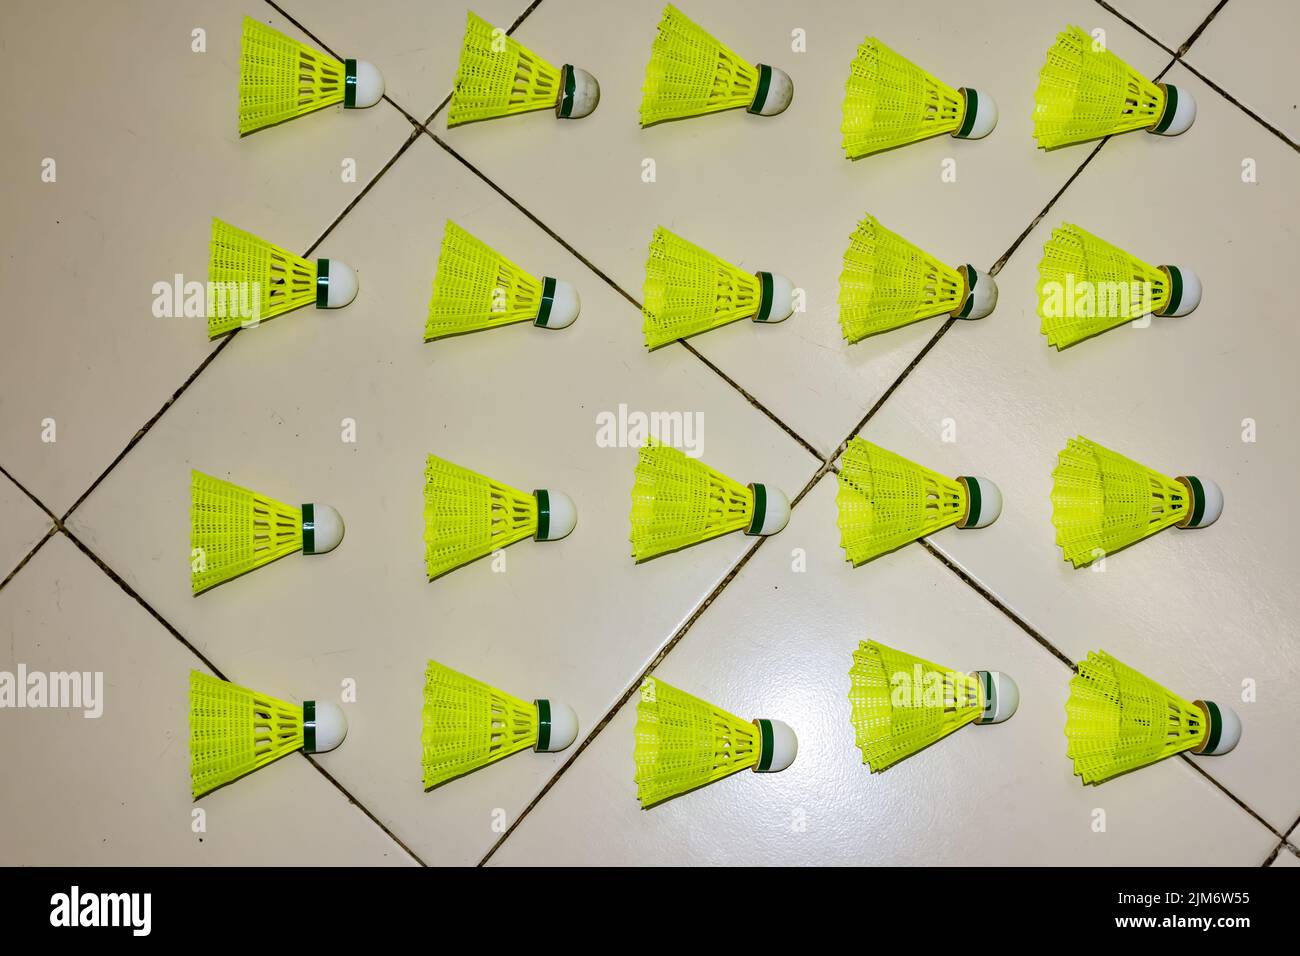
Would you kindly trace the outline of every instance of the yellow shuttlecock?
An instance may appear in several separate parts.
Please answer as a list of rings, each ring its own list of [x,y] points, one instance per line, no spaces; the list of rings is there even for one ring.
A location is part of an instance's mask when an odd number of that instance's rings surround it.
[[[778,772],[787,768],[797,756],[798,742],[794,731],[783,721],[764,718],[744,720],[651,676],[641,683],[635,730],[634,762],[638,799],[644,809],[746,769],[758,772]]]
[[[867,215],[856,227],[844,256],[839,283],[840,322],[844,338],[849,342],[935,316],[948,315],[963,319],[977,319],[987,316],[997,304],[998,288],[991,276],[969,264],[952,269]]]
[[[1003,507],[1000,488],[986,477],[964,476],[952,480],[856,436],[849,442],[840,462],[837,499],[838,525],[847,559],[855,566],[954,524],[961,528],[982,528],[996,521]]]
[[[669,4],[665,8],[647,65],[640,110],[641,127],[645,127],[661,122],[743,107],[750,113],[768,116],[782,113],[792,100],[794,86],[785,71],[763,64],[752,65]]]
[[[215,218],[212,222],[207,310],[209,337],[215,338],[241,327],[255,326],[262,321],[314,303],[317,308],[340,308],[352,302],[358,291],[357,275],[346,263],[336,259],[308,260]]]
[[[1078,664],[1078,673],[1070,681],[1065,732],[1068,742],[1067,756],[1073,761],[1074,774],[1080,776],[1084,784],[1098,784],[1113,777],[1188,750],[1200,755],[1219,755],[1232,751],[1239,741],[1242,729],[1240,719],[1232,708],[1206,700],[1188,702],[1102,651],[1089,653],[1087,659]]]
[[[1170,265],[1151,266],[1073,224],[1065,223],[1054,230],[1044,246],[1037,287],[1041,331],[1058,350],[1148,314],[1180,317],[1193,311],[1200,302],[1202,289],[1198,274],[1185,267]]]
[[[559,752],[569,747],[577,736],[578,724],[576,713],[567,704],[543,698],[528,703],[431,660],[426,668],[422,717],[422,763],[424,788],[431,788],[527,748],[540,752]]]
[[[347,722],[342,710],[330,701],[304,701],[302,705],[292,704],[196,671],[190,671],[189,717],[192,791],[194,799],[301,748],[305,753],[323,753],[338,747],[347,734]]]
[[[580,300],[576,290],[569,282],[549,277],[537,279],[450,220],[446,223],[425,330],[424,341],[526,321],[543,328],[558,329],[571,325],[580,311]]]
[[[1019,690],[1012,678],[998,671],[976,671],[969,673],[952,670],[873,641],[864,641],[853,653],[849,697],[856,744],[871,772],[879,772],[925,748],[969,723],[992,724],[1009,719],[1018,709]]]
[[[208,475],[192,470],[191,497],[191,556],[192,590],[195,595],[299,550],[307,554],[323,554],[336,548],[344,536],[344,524],[338,512],[328,505],[310,503],[295,507]]]
[[[1222,513],[1224,500],[1221,488],[1209,478],[1188,475],[1170,478],[1080,436],[1069,441],[1058,457],[1058,464],[1053,472],[1052,521],[1056,529],[1056,544],[1063,549],[1064,558],[1078,568],[1118,551],[1173,524],[1183,528],[1202,528],[1214,523]]]
[[[790,501],[781,489],[762,483],[741,484],[677,450],[652,439],[640,452],[632,490],[631,535],[633,557],[639,562],[734,531],[744,530],[747,535],[772,535],[782,530],[789,521]]]
[[[946,133],[961,139],[979,139],[989,134],[996,126],[998,113],[995,101],[988,95],[971,88],[954,89],[898,54],[874,37],[867,37],[858,48],[847,79],[842,122],[842,147],[847,157],[853,159]]]
[[[429,454],[425,470],[424,509],[424,532],[427,571],[429,580],[527,537],[540,541],[553,541],[566,537],[577,523],[576,508],[571,498],[562,492],[542,488],[529,494]]]
[[[647,348],[652,349],[747,317],[758,323],[782,322],[793,313],[793,285],[786,277],[769,272],[747,273],[661,227],[656,228],[649,247],[644,287],[643,332]]]
[[[1188,88],[1149,81],[1077,26],[1071,26],[1057,36],[1055,44],[1049,49],[1035,94],[1034,133],[1039,148],[1051,149],[1139,129],[1163,135],[1178,135],[1191,126],[1196,116],[1196,102]]]
[[[599,84],[590,73],[568,64],[558,69],[523,46],[502,30],[494,27],[472,12],[467,12],[467,25],[448,115],[448,128],[481,120],[552,108],[558,118],[580,118],[588,115],[597,107],[600,95]]]
[[[340,104],[347,108],[365,108],[376,104],[384,94],[384,81],[378,69],[368,61],[351,59],[340,61],[287,36],[256,20],[245,16],[241,35],[239,133],[246,134],[328,106]]]

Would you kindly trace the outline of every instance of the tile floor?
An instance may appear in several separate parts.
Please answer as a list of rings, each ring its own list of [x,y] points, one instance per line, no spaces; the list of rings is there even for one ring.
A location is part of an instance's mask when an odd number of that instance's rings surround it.
[[[0,670],[103,671],[103,717],[47,709],[0,711],[0,810],[29,825],[0,830],[0,863],[508,864],[769,863],[1149,863],[1295,866],[1300,799],[1296,562],[1288,545],[1300,528],[1289,493],[1300,458],[1289,431],[1300,391],[1291,366],[1300,338],[1280,282],[1297,257],[1299,70],[1284,43],[1300,24],[1288,0],[1067,0],[909,5],[692,0],[682,7],[743,54],[787,68],[797,87],[791,110],[772,120],[737,112],[640,131],[635,120],[643,68],[660,6],[628,0],[481,0],[473,8],[545,56],[589,68],[602,82],[601,108],[575,124],[538,114],[446,130],[445,115],[465,14],[458,3],[146,0],[122,7],[16,0],[7,11],[4,76],[32,92],[0,104],[9,143],[0,153],[8,227],[0,238],[0,279],[9,305],[0,334]],[[797,500],[789,528],[769,541],[730,536],[636,568],[626,553],[633,448],[598,445],[595,416],[620,408],[701,415],[704,459],[741,479],[775,482]],[[1100,646],[1187,694],[1232,699],[1246,726],[1241,746],[1226,758],[1177,759],[1087,790],[1071,775],[1061,730],[1069,660]],[[1071,572],[1054,547],[1047,500],[1056,449],[1080,432],[1160,467],[1212,475],[1226,490],[1225,517],[1207,532],[1168,532],[1108,560],[1106,573]],[[1020,680],[1022,711],[1005,725],[972,728],[881,775],[868,775],[846,733],[849,652],[867,636],[961,668],[1003,668]],[[1192,316],[1114,332],[1058,355],[1038,336],[1033,297],[1041,241],[1059,221],[1077,221],[1158,260],[1194,264],[1207,286]],[[783,717],[800,732],[799,760],[780,776],[739,776],[643,813],[631,779],[632,692],[647,671],[741,713]],[[195,320],[153,318],[153,283],[205,275],[209,221],[215,215],[297,250],[348,260],[362,280],[358,300],[340,313],[298,312],[210,344]],[[1007,497],[1003,518],[983,532],[949,530],[854,570],[837,547],[834,468],[844,442],[857,432],[942,471],[987,473]],[[1196,126],[1177,140],[1135,134],[1046,154],[1032,147],[1029,112],[1043,51],[1065,23],[1106,30],[1109,45],[1140,70],[1191,87],[1201,108]],[[195,803],[188,797],[185,698],[188,669],[205,669],[296,701],[356,682],[345,746],[317,758],[291,757]],[[988,320],[952,325],[934,319],[846,347],[835,319],[839,260],[854,222],[867,210],[929,250],[998,271],[1002,300]],[[558,755],[524,754],[425,794],[416,757],[422,664],[429,656],[522,695],[566,698],[583,720],[578,746]],[[524,487],[558,486],[579,502],[579,528],[564,542],[511,547],[505,575],[481,563],[425,583],[419,517],[423,454],[432,451]],[[977,86],[999,99],[1001,126],[979,143],[938,139],[851,164],[837,150],[842,81],[855,45],[869,30],[951,82]],[[646,355],[638,315],[645,244],[660,223],[744,264],[786,273],[807,293],[808,311],[770,329],[743,323]],[[191,466],[291,500],[330,501],[347,519],[346,542],[326,558],[292,557],[195,600],[184,578]],[[422,344],[420,336],[444,221],[450,217],[533,270],[571,280],[584,298],[580,321],[560,334],[520,328]],[[328,110],[240,140],[233,123],[242,15],[383,69],[388,98],[369,111]],[[806,30],[808,52],[790,52],[794,29]]]

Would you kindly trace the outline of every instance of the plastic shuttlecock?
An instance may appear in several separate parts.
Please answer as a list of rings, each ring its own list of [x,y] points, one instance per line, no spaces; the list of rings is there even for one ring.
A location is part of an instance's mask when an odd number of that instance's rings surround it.
[[[747,272],[728,263],[660,226],[656,228],[649,247],[643,295],[643,331],[647,348],[652,349],[747,317],[758,323],[782,322],[793,313],[793,284],[783,276],[767,272]]]
[[[1196,102],[1188,89],[1147,80],[1076,25],[1059,34],[1047,57],[1035,95],[1034,134],[1040,148],[1051,149],[1139,129],[1165,135],[1177,135],[1188,129],[1196,117]]]
[[[740,529],[751,535],[770,535],[781,531],[789,521],[790,509],[788,497],[777,487],[760,483],[743,485],[676,449],[652,440],[640,450],[632,491],[631,532],[632,554],[639,562]]]
[[[306,701],[301,705],[292,704],[196,671],[190,671],[190,743],[192,792],[194,799],[301,748],[305,753],[323,753],[338,747],[347,734],[347,721],[341,709],[330,701]]]
[[[641,684],[635,729],[634,762],[638,799],[644,809],[746,769],[762,772],[778,772],[790,766],[797,754],[798,744],[794,731],[782,721],[760,718],[748,722],[651,676]]]
[[[739,108],[761,115],[773,115],[783,112],[792,100],[794,86],[785,71],[763,64],[752,65],[669,4],[664,11],[647,65],[640,110],[642,128],[664,121]]]
[[[308,260],[215,218],[212,222],[207,310],[209,337],[214,338],[242,327],[253,327],[262,321],[313,303],[318,308],[340,308],[349,304],[357,295],[358,283],[355,272],[344,262],[334,259]]]
[[[586,71],[567,64],[558,69],[526,48],[502,30],[494,27],[472,12],[467,12],[467,24],[447,122],[449,128],[475,121],[552,108],[559,118],[579,118],[590,114],[598,106],[600,91],[597,80]]]
[[[345,108],[364,108],[377,104],[384,92],[384,81],[378,69],[367,61],[350,59],[341,61],[295,40],[252,18],[244,17],[241,37],[239,121],[241,135],[329,106],[342,104]]]
[[[426,667],[422,719],[422,763],[424,788],[429,789],[527,748],[540,752],[557,752],[566,749],[576,737],[578,729],[576,713],[566,704],[543,698],[527,702],[430,660]]]
[[[344,524],[338,512],[327,504],[288,505],[218,478],[191,471],[191,556],[192,590],[195,595],[299,550],[307,554],[323,554],[336,548],[344,536]]]
[[[869,214],[856,227],[844,256],[840,278],[839,315],[844,338],[849,342],[935,316],[946,315],[964,319],[979,319],[989,314],[997,304],[998,292],[994,278],[969,264],[953,269],[880,224]]]
[[[543,488],[528,494],[430,454],[425,467],[424,509],[424,532],[427,571],[429,580],[527,537],[540,541],[554,541],[567,536],[576,525],[577,515],[573,501],[561,492]]]
[[[1226,754],[1238,744],[1242,727],[1238,716],[1231,708],[1206,700],[1188,702],[1102,651],[1089,653],[1070,682],[1065,733],[1068,740],[1067,756],[1073,761],[1074,772],[1086,784],[1098,784],[1113,777],[1185,751],[1206,755]]]
[[[1077,568],[1118,551],[1173,524],[1183,528],[1203,528],[1215,522],[1223,511],[1223,492],[1215,482],[1207,478],[1192,476],[1167,477],[1081,436],[1070,440],[1058,456],[1058,464],[1053,473],[1052,506],[1057,545],[1063,549],[1064,557]]]
[[[839,463],[837,504],[841,546],[855,566],[954,524],[961,528],[982,528],[994,522],[1001,513],[1002,497],[997,485],[985,477],[964,476],[952,480],[860,438],[851,439]]]
[[[1013,679],[998,671],[961,672],[953,670],[872,641],[865,641],[854,651],[850,677],[851,720],[863,761],[872,772],[880,772],[968,724],[997,724],[1011,717],[1019,706],[1019,690]]]
[[[867,37],[859,47],[851,65],[843,107],[842,146],[847,157],[853,159],[946,133],[958,138],[977,139],[988,135],[997,124],[998,114],[994,100],[986,94],[970,88],[954,89],[890,49],[876,38]]]
[[[1184,267],[1169,265],[1152,266],[1076,226],[1066,223],[1055,229],[1044,246],[1044,255],[1039,265],[1038,306],[1042,332],[1058,350],[1151,313],[1162,316],[1184,316],[1196,308],[1201,298],[1201,283],[1196,273]]]
[[[425,330],[425,341],[526,321],[543,328],[565,328],[575,320],[580,308],[580,298],[571,283],[550,277],[536,278],[454,223],[448,220],[445,228]]]

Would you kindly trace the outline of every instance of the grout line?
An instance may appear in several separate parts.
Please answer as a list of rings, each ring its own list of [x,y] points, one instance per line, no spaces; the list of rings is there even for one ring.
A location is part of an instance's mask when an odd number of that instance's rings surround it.
[[[584,265],[640,312],[642,305],[638,300],[622,288],[618,283],[514,198],[443,140],[426,129],[426,134],[449,154]],[[801,436],[755,397],[722,371],[717,365],[707,359],[691,344],[684,339],[677,342],[724,381],[743,396],[751,406],[762,413],[820,462],[825,460],[812,443]]]
[[[1185,41],[1180,46],[1175,55],[1181,59],[1223,8],[1227,4],[1228,0],[1221,0]]]
[[[643,680],[657,668],[750,560],[768,537],[759,537],[757,541],[741,556],[724,577],[694,610],[690,616],[658,651],[648,664],[625,690],[569,757],[548,780],[483,857],[477,866],[484,867],[527,816],[544,798],[564,774],[614,718],[638,690]],[[791,502],[791,512],[832,467],[824,461],[813,476]]]
[[[264,0],[268,5],[325,51],[338,60],[346,59],[337,53],[304,25],[280,6],[273,0]],[[406,118],[416,129],[421,128],[422,124],[405,109],[385,92],[380,99],[388,103]]]
[[[59,520],[52,510],[45,505],[41,500],[24,485],[20,482],[6,469],[0,465],[0,474],[6,478],[13,484],[57,525]]]
[[[238,328],[223,338],[164,404],[135,434],[124,448],[60,518],[55,518],[56,524],[61,527],[78,507],[83,503],[189,388],[202,373],[242,330]],[[420,135],[421,131],[417,128],[390,159],[312,243],[304,254],[304,258],[309,257],[343,219],[370,191]]]
[[[416,141],[423,131],[417,122],[416,127],[395,153],[366,184],[361,190],[343,209],[304,253],[304,258],[310,257],[317,248],[332,232],[345,217],[349,214],[411,146]]]
[[[0,591],[4,588],[35,555],[44,545],[48,541],[56,534],[59,529],[57,526],[52,526],[30,551],[20,561],[4,579],[0,581]]]
[[[935,546],[925,537],[917,542],[937,560],[980,595],[995,608],[1000,611],[1030,637],[1074,672],[1077,669],[1072,659],[1049,640],[1038,630],[1026,621],[994,594]]]
[[[56,522],[61,528],[72,514],[95,490],[108,476],[133,448],[137,445],[166,412],[185,392],[193,383],[201,372],[221,353],[241,330],[237,329],[222,340],[204,359],[173,394],[163,404],[158,411],[139,428],[123,449]]]
[[[1167,53],[1171,56],[1177,56],[1175,52],[1137,23],[1116,9],[1106,0],[1095,0],[1099,5]],[[1227,0],[1223,0],[1226,4]]]
[[[1234,106],[1295,151],[1300,152],[1300,144],[1293,140],[1286,134],[1259,115],[1202,73],[1190,63],[1180,58],[1177,62]]]
[[[1210,774],[1185,751],[1178,755],[1185,763],[1208,781],[1241,809],[1247,813],[1270,832],[1280,839],[1285,840],[1283,836],[1258,813]]]
[[[541,4],[542,0],[532,0],[529,6],[519,15],[505,32],[508,36],[513,34],[528,16]],[[423,127],[427,127],[449,103],[452,95],[450,91],[424,122]]]
[[[183,635],[155,609],[129,584],[72,532],[65,527],[60,527],[61,532],[93,563],[173,637],[196,657],[220,679],[229,680],[221,669]],[[391,839],[423,867],[428,865],[386,826],[363,804],[308,754],[297,751],[342,793],[350,803],[363,813]],[[51,537],[56,529],[52,529],[46,540]]]

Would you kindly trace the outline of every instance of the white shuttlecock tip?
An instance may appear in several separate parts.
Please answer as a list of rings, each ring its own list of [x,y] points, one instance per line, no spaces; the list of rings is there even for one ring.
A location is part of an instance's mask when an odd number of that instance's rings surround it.
[[[595,110],[600,100],[600,87],[595,77],[585,70],[567,64],[562,67],[560,92],[556,104],[556,117],[576,119],[587,116]]]
[[[346,718],[341,708],[329,701],[305,701],[303,707],[304,751],[308,753],[322,753],[330,751],[338,747],[346,737],[348,726]]]
[[[970,264],[966,264],[958,268],[966,284],[966,293],[960,306],[952,313],[956,318],[973,320],[985,317],[993,311],[998,301],[998,287],[992,276]]]
[[[778,274],[767,272],[755,273],[761,285],[761,293],[759,309],[753,318],[754,322],[771,324],[781,322],[789,318],[793,311],[793,283],[787,278]]]
[[[764,64],[758,64],[759,77],[758,86],[753,103],[748,107],[748,112],[766,116],[776,115],[782,112],[789,106],[793,96],[793,84],[790,76],[781,69]]]
[[[1179,481],[1189,488],[1191,493],[1191,508],[1188,517],[1178,526],[1184,528],[1202,528],[1211,525],[1221,516],[1224,504],[1224,497],[1221,487],[1211,479],[1197,476],[1178,476]]]
[[[578,719],[575,711],[568,704],[548,699],[539,699],[534,702],[538,713],[538,740],[535,748],[536,752],[559,752],[569,747],[575,741],[579,728]]]
[[[535,537],[539,541],[552,541],[562,539],[572,532],[576,525],[577,517],[576,507],[572,499],[564,493],[547,489],[539,489],[534,492],[537,501],[538,513],[537,531]]]
[[[1016,713],[1020,699],[1019,687],[1012,678],[1004,673],[993,671],[980,671],[975,673],[979,684],[984,705],[982,714],[977,722],[983,724],[999,723],[1008,719]]]
[[[993,523],[1001,514],[1003,503],[1002,495],[998,486],[987,478],[976,476],[962,476],[957,479],[965,486],[967,493],[967,512],[958,523],[958,528],[983,528]]]
[[[1197,114],[1197,106],[1195,98],[1187,88],[1166,84],[1158,84],[1166,95],[1165,107],[1160,118],[1150,131],[1159,135],[1174,136],[1185,132],[1193,123]]]
[[[336,259],[318,259],[316,279],[316,307],[335,309],[345,307],[355,299],[359,288],[359,284],[355,271],[346,263]]]
[[[303,545],[303,553],[308,554],[322,554],[334,550],[344,537],[345,529],[344,523],[338,511],[329,505],[310,503],[301,505]]]
[[[751,524],[745,533],[754,536],[765,536],[775,534],[783,530],[788,523],[790,515],[790,506],[789,499],[782,490],[774,486],[761,483],[753,483],[748,486],[753,494],[754,506]]]
[[[996,127],[999,115],[995,100],[991,96],[972,88],[961,89],[965,102],[965,108],[961,125],[952,135],[957,138],[968,139],[979,139],[985,137]]]
[[[752,722],[758,727],[760,739],[760,748],[759,761],[753,768],[755,772],[779,772],[790,766],[795,760],[798,750],[797,736],[791,727],[782,721],[773,719],[759,718]]]
[[[574,286],[568,282],[550,277],[544,277],[542,301],[538,314],[534,322],[536,326],[551,329],[562,329],[572,324],[578,316],[581,306],[580,298]]]
[[[1232,708],[1206,700],[1195,701],[1204,711],[1208,718],[1207,738],[1196,753],[1203,755],[1223,755],[1234,749],[1240,740],[1242,732],[1242,727],[1239,715]]]
[[[1202,286],[1198,274],[1184,266],[1164,265],[1159,268],[1168,275],[1170,283],[1170,301],[1159,315],[1176,317],[1186,315],[1196,309],[1201,300]]]

